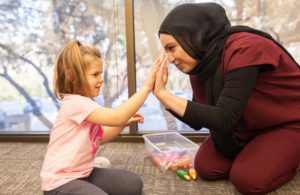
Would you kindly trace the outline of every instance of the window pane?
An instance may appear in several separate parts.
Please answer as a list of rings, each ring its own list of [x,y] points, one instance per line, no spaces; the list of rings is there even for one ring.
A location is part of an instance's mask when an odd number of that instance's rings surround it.
[[[300,34],[298,33],[300,29],[300,22],[298,19],[298,11],[300,7],[299,1],[294,0],[290,1],[272,0],[246,0],[242,1],[236,0],[218,1],[209,1],[212,2],[220,3],[224,7],[230,20],[233,25],[248,25],[255,28],[260,29],[269,33],[289,50],[299,63],[300,57],[299,51],[300,47]],[[136,61],[136,72],[138,88],[144,83],[153,62],[159,54],[159,50],[161,46],[158,37],[158,29],[165,15],[175,6],[184,3],[210,2],[206,0],[205,1],[193,0],[165,0],[161,1],[149,0],[140,0],[134,1],[135,5],[134,15],[135,19]],[[160,104],[153,95],[150,95],[146,102],[140,110],[145,116],[145,123],[138,126],[140,133],[151,131],[155,131],[178,130],[186,132],[196,132],[184,124],[183,124],[173,117]],[[191,99],[192,93],[188,77],[179,71],[172,65],[168,65],[169,69],[168,89],[173,93],[187,99]]]
[[[54,121],[59,105],[54,96],[52,91],[53,79],[53,66],[58,55],[63,46],[72,39],[77,39],[82,42],[96,46],[102,53],[104,60],[104,76],[105,84],[100,95],[95,100],[101,104],[110,107],[114,105],[113,101],[127,90],[127,73],[125,37],[124,5],[123,1],[91,0],[71,0],[59,1],[45,0],[41,1],[29,0],[17,0],[13,1],[7,0],[2,0],[0,4],[0,34],[1,38],[0,47],[0,56],[1,60],[0,73],[1,90],[0,99],[0,133],[4,131],[49,131]]]

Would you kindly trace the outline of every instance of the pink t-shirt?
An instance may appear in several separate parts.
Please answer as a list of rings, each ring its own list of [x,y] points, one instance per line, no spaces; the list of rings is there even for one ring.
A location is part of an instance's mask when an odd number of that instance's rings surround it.
[[[54,125],[50,134],[50,139],[45,156],[44,162],[41,171],[41,187],[43,191],[49,191],[58,187],[74,179],[88,177],[93,169],[93,161],[100,143],[103,133],[101,125],[97,125],[90,123],[85,120],[90,113],[100,106],[90,98],[78,95],[66,95],[61,102],[61,107],[59,111]]]

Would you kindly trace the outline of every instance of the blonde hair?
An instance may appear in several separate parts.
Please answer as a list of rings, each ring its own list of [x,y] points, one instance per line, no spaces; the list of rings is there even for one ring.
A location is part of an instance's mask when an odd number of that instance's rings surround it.
[[[65,94],[74,94],[85,95],[89,93],[88,85],[85,76],[89,63],[84,59],[84,55],[88,54],[101,59],[101,55],[99,51],[95,48],[91,46],[82,44],[78,40],[74,40],[67,44],[60,53],[54,68],[54,93],[57,98],[61,100]]]

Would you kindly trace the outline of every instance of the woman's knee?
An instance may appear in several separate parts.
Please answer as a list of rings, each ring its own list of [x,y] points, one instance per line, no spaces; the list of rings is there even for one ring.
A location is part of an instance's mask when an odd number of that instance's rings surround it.
[[[262,188],[262,183],[261,178],[254,178],[250,176],[245,174],[245,172],[237,172],[231,171],[230,175],[229,177],[231,182],[240,193],[245,194],[258,194],[262,193],[263,189]]]
[[[257,169],[251,168],[250,169],[248,165],[247,167],[247,163],[243,164],[244,163],[234,163],[231,169],[229,177],[231,182],[236,188],[238,191],[244,194],[262,194],[266,185],[266,178],[263,174],[262,166],[261,168],[255,168]]]
[[[195,168],[195,169],[197,173],[198,177],[204,180],[213,180],[212,171],[202,159],[195,158],[195,163],[194,161],[195,165],[194,164]]]
[[[296,172],[292,170],[284,173],[285,174],[264,174],[264,170],[256,170],[258,171],[246,169],[242,170],[243,169],[237,169],[233,167],[230,173],[230,179],[231,183],[235,186],[237,190],[243,194],[264,194],[272,191],[277,189],[289,181],[294,177],[295,173]]]
[[[195,159],[195,169],[197,173],[198,177],[199,177],[204,180],[211,181],[216,180],[220,180],[227,179],[229,174],[229,167],[225,166],[221,166],[217,163],[212,163],[204,159]]]
[[[231,182],[240,193],[249,195],[252,194],[264,194],[270,191],[269,189],[270,181],[268,181],[259,177],[254,177],[248,176],[242,173],[237,173],[233,174],[230,174],[230,180]]]
[[[228,176],[231,165],[232,162],[228,160],[218,153],[215,150],[211,140],[209,136],[202,144],[197,153],[196,154],[194,164],[196,171],[200,178],[204,179],[205,180],[219,180],[228,178]]]

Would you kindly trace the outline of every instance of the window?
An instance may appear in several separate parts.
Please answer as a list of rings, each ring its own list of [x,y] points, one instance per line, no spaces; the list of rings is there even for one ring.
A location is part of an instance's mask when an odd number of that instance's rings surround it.
[[[96,98],[96,101],[103,105],[111,107],[115,104],[115,99],[127,89],[127,74],[125,26],[124,5],[123,1],[76,0],[56,1],[47,0],[41,1],[28,0],[28,1],[17,0],[15,1],[3,0],[0,4],[0,31],[1,36],[0,47],[0,56],[1,60],[0,71],[1,92],[0,97],[0,133],[4,131],[22,131],[20,132],[44,131],[48,132],[52,125],[55,119],[59,105],[54,96],[52,87],[53,67],[59,52],[66,43],[73,39],[77,39],[84,43],[91,44],[97,47],[102,53],[104,60],[104,75],[105,85],[100,96]]]

